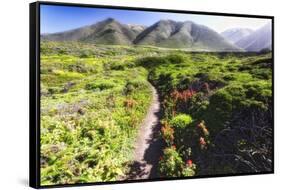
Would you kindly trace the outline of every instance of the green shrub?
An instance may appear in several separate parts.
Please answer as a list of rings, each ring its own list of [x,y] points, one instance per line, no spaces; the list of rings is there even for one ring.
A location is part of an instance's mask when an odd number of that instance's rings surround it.
[[[179,54],[170,54],[166,56],[154,56],[142,58],[138,60],[139,65],[150,68],[153,67],[160,65],[172,63],[170,64],[176,64],[184,62],[184,60],[185,60],[183,56]]]
[[[191,167],[184,167],[183,171],[182,172],[182,176],[189,177],[190,176],[194,176],[195,174],[195,170]]]
[[[88,50],[83,50],[85,51],[81,51],[79,57],[82,58],[87,58],[92,57],[92,52]]]
[[[232,96],[227,90],[223,89],[218,91],[210,97],[209,104],[208,108],[203,116],[203,119],[211,126],[210,129],[213,133],[214,134],[225,127],[231,116],[233,109],[232,111],[233,106],[232,101]]]
[[[183,129],[190,125],[193,121],[191,116],[186,114],[180,114],[176,116],[171,120],[171,125],[176,129]]]
[[[184,62],[185,58],[184,59],[183,55],[179,54],[169,54],[171,55],[167,55],[166,58],[170,63],[174,64],[178,64]]]
[[[187,160],[186,164],[174,146],[172,146],[164,149],[163,155],[160,159],[159,165],[158,168],[160,175],[160,176],[165,177],[177,177],[190,176],[194,176],[195,174],[196,165],[192,163],[192,161],[191,160]]]
[[[111,62],[113,63],[109,63],[111,71],[112,70],[125,70],[127,68],[131,68],[135,66],[135,63],[131,62]]]
[[[110,69],[115,70],[125,70],[125,68],[126,68],[124,64],[120,63],[114,63],[110,65]]]
[[[51,87],[47,89],[48,93],[48,94],[52,95],[60,92],[62,90],[58,87]]]
[[[146,86],[144,82],[143,81],[139,81],[133,80],[134,81],[129,81],[126,83],[124,88],[123,91],[125,95],[129,95],[133,94],[136,90],[140,90],[145,88]]]
[[[171,147],[170,148],[166,148],[164,151],[164,154],[162,158],[159,163],[159,171],[161,176],[166,177],[180,177],[181,175],[182,167],[184,163],[178,152],[177,152],[175,148]]]
[[[167,57],[160,57],[152,56],[154,57],[150,57],[140,58],[142,59],[138,60],[138,64],[142,66],[150,68],[153,67],[157,66],[158,65],[167,64],[170,62],[165,58]]]
[[[164,73],[166,74],[161,74],[159,75],[157,80],[152,83],[156,85],[158,90],[160,94],[160,96],[164,97],[164,96],[168,94],[172,91],[174,87],[174,82],[173,84],[174,78],[169,72],[168,74]]]
[[[182,145],[189,142],[190,140],[190,138],[189,137],[193,135],[193,129],[191,126],[191,122],[192,124],[193,120],[191,116],[186,114],[180,114],[176,116],[169,122],[174,130],[174,140],[176,145]]]
[[[91,70],[84,64],[80,62],[76,62],[78,63],[68,65],[68,70],[72,72],[85,73],[86,73]]]
[[[179,81],[177,85],[177,89],[180,90],[184,90],[188,89],[189,86],[192,80],[190,76],[182,75],[178,75],[177,77]]]
[[[97,91],[102,90],[100,91],[105,90],[115,87],[114,86],[116,85],[112,82],[109,82],[105,81],[103,82],[94,82],[86,84],[85,87],[86,90],[92,90]]]
[[[249,72],[255,77],[259,79],[267,80],[271,78],[271,73],[273,72],[267,69],[262,69],[258,68],[260,69],[256,69]]]

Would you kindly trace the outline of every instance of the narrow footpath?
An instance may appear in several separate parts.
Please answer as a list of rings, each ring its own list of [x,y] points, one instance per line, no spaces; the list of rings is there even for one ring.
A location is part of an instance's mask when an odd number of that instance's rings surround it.
[[[160,106],[159,97],[157,92],[155,88],[151,84],[152,94],[153,96],[151,105],[150,106],[147,115],[144,120],[141,126],[140,125],[139,134],[135,146],[134,160],[131,165],[129,171],[124,180],[128,180],[145,179],[157,178],[157,167],[159,159],[162,153],[163,144],[162,140],[159,135],[160,129],[161,129],[160,122]]]

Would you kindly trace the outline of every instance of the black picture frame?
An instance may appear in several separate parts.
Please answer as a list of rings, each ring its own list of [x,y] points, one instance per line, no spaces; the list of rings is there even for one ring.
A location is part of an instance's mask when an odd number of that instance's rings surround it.
[[[179,10],[159,9],[153,8],[131,7],[120,6],[98,5],[74,3],[53,2],[41,1],[40,1],[29,4],[29,32],[30,46],[29,53],[30,51],[29,80],[29,130],[29,185],[34,188],[47,188],[64,187],[81,186],[96,185],[115,184],[143,182],[160,181],[202,178],[227,177],[249,175],[270,174],[274,174],[274,16],[239,14],[229,13],[207,12],[195,11]],[[50,5],[63,6],[80,7],[101,8],[125,10],[135,10],[159,12],[176,13],[181,13],[203,15],[229,16],[234,17],[260,18],[269,19],[271,20],[272,30],[272,88],[273,128],[272,147],[273,145],[272,171],[266,172],[248,173],[213,175],[209,175],[190,177],[164,178],[132,180],[124,181],[80,183],[74,184],[52,185],[44,186],[40,185],[40,5]]]

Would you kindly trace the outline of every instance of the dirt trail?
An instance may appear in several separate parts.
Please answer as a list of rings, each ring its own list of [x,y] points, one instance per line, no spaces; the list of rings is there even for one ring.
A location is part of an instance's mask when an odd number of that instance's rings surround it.
[[[153,98],[146,117],[140,127],[139,134],[135,146],[134,160],[130,167],[130,170],[124,179],[127,180],[133,179],[131,180],[140,179],[157,178],[157,165],[160,157],[162,153],[163,143],[159,135],[160,128],[161,128],[159,119],[160,117],[160,106],[159,97],[157,92],[155,88],[151,86]]]

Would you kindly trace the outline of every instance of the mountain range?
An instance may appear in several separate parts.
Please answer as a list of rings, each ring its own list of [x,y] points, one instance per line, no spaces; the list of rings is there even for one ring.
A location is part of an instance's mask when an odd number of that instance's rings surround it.
[[[254,32],[254,31],[248,28],[230,28],[232,29],[228,29],[222,32],[221,35],[230,41],[235,44],[238,41],[244,37],[249,35]]]
[[[154,24],[148,27],[140,25],[127,24],[123,24],[113,18],[109,18],[94,24],[67,31],[50,34],[45,34],[41,35],[42,40],[59,41],[77,41],[97,44],[116,45],[147,45],[171,48],[182,48],[194,51],[231,51],[231,52],[248,50],[246,47],[254,37],[247,40],[246,38],[244,42],[240,41],[256,32],[244,29],[226,31],[220,34],[212,29],[205,26],[197,24],[191,21],[179,22],[171,20],[160,20]],[[260,48],[262,45],[258,42],[257,42]],[[266,39],[261,42],[267,43]],[[250,52],[253,49],[249,48]]]
[[[77,41],[93,43],[98,44],[115,44],[130,45],[139,33],[143,31],[145,27],[143,26],[129,25],[125,25],[118,22],[111,18],[105,20],[92,25],[83,27],[68,31],[51,34],[43,35],[42,38],[47,40],[58,41]]]
[[[213,30],[205,26],[196,24],[190,21],[181,22],[177,22],[172,20],[161,20],[149,27],[139,34],[133,42],[139,45],[150,45],[163,47],[178,48],[186,48],[194,50],[202,50],[225,51],[240,51],[240,49],[234,45],[230,43],[223,37]]]
[[[271,50],[272,48],[272,31],[271,24],[269,23],[265,25],[252,33],[242,38],[235,43],[238,46],[246,50],[247,51],[260,51],[264,49],[268,49]]]

